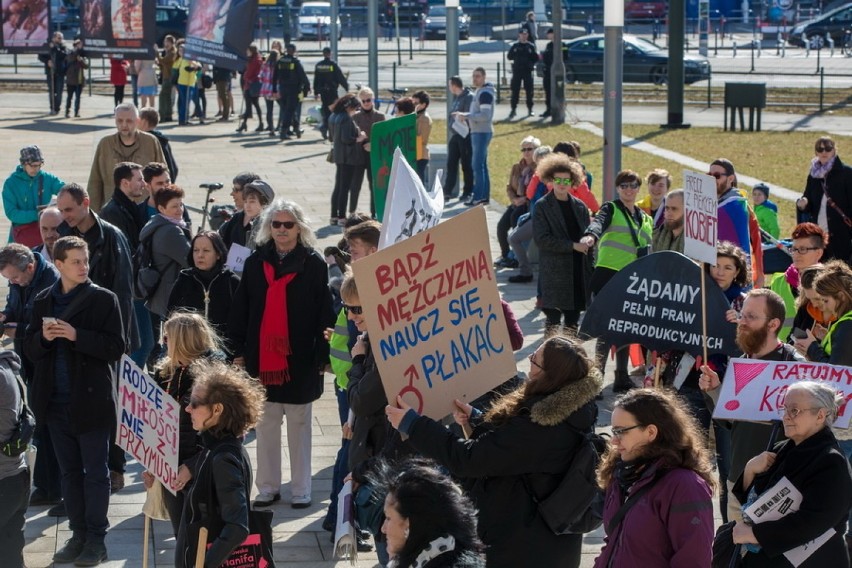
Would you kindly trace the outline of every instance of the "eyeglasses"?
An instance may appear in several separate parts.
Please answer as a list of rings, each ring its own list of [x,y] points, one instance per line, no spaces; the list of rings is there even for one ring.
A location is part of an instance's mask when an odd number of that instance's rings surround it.
[[[242,187],[237,186],[233,186],[232,189],[231,193],[242,193],[243,189]]]
[[[194,398],[190,398],[190,400],[188,404],[188,407],[194,410],[195,409],[199,408],[199,407],[208,405],[208,401],[201,400]]]
[[[779,405],[777,408],[778,413],[782,418],[788,416],[793,419],[796,419],[802,412],[809,411],[819,411],[819,408],[801,408],[795,407],[789,408],[783,405]]]
[[[370,103],[374,100],[371,98],[360,98],[360,101],[363,103]]]
[[[640,187],[640,183],[636,182],[630,182],[628,183],[623,183],[618,185],[618,188],[622,190],[636,190]]]
[[[532,152],[536,149],[534,148],[532,148],[522,147],[521,150],[524,153],[528,152]]]
[[[615,438],[620,440],[624,434],[634,429],[642,427],[641,423],[630,427],[618,428],[612,428],[612,436]]]
[[[343,309],[355,315],[361,315],[363,312],[363,307],[361,306],[355,305],[351,305],[343,304]]]
[[[820,153],[829,152],[833,151],[835,149],[831,146],[821,146],[815,148],[816,153]]]
[[[811,251],[821,250],[821,247],[790,247],[790,251],[795,254],[800,254],[804,255]]]
[[[27,162],[27,165],[34,168],[40,168],[43,166],[43,162]]]
[[[528,358],[530,363],[534,366],[543,371],[543,367],[539,363],[534,360],[534,354],[531,354]]]
[[[715,172],[707,172],[707,175],[711,176],[717,179],[719,179],[722,177],[728,177],[729,175],[730,174]]]
[[[552,178],[552,182],[557,185],[570,186],[574,187],[574,181],[569,177],[561,178],[557,177],[553,177],[555,178]]]
[[[277,229],[283,228],[288,229],[292,229],[296,226],[296,222],[292,221],[282,221],[273,220],[271,223],[272,228]]]
[[[760,316],[752,314],[740,313],[737,318],[739,320],[743,320],[748,322],[752,322],[769,319],[767,316]]]

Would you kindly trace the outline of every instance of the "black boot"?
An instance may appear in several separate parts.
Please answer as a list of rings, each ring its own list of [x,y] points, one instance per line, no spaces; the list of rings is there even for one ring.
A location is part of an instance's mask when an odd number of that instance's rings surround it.
[[[247,129],[246,119],[244,117],[236,130],[237,133],[240,133],[246,131]]]
[[[636,387],[629,377],[628,373],[625,371],[615,371],[615,378],[612,391],[618,393],[622,392],[626,392]]]
[[[260,125],[255,129],[255,132],[259,133],[264,131],[265,129],[263,122],[262,121],[258,124]]]

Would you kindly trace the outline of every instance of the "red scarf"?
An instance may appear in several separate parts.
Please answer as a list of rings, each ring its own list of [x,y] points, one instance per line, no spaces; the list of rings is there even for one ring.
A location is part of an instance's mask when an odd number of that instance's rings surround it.
[[[266,386],[279,386],[290,381],[287,356],[291,354],[289,335],[287,304],[287,284],[296,277],[296,273],[287,274],[276,280],[274,277],[275,269],[270,263],[264,261],[263,266],[264,273],[268,286],[263,316],[260,329],[259,377],[262,384]]]

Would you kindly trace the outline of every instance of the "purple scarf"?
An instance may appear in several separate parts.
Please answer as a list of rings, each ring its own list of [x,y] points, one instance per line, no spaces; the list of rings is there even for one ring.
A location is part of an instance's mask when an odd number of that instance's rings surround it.
[[[836,156],[835,154],[827,163],[823,164],[816,157],[812,159],[810,174],[810,176],[816,179],[824,179],[826,175],[832,168],[835,162]]]

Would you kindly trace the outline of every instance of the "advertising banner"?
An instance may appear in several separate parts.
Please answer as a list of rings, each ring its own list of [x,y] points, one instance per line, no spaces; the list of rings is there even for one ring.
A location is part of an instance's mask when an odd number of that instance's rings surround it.
[[[185,48],[186,57],[203,63],[236,71],[243,71],[247,59],[246,50],[253,40],[258,6],[258,0],[194,0],[190,5]]]
[[[80,0],[80,32],[84,42],[84,48],[88,57],[104,56],[125,59],[152,59],[155,53],[154,48],[156,41],[155,0]]]
[[[0,37],[0,52],[7,53],[42,53],[47,51],[47,47],[50,37],[51,22],[50,15],[50,2],[46,0],[0,0],[0,6],[2,6],[2,33]]]

